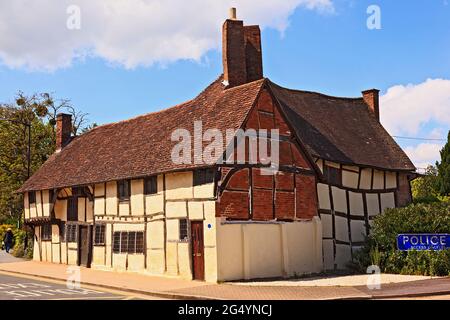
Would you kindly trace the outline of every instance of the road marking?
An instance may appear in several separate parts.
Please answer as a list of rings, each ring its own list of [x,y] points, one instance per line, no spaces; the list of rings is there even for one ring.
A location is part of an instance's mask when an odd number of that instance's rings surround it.
[[[88,285],[82,284],[82,288],[91,290],[106,294],[107,293],[117,295],[114,297],[110,297],[107,299],[115,299],[119,300],[125,297],[130,297],[130,299],[135,299],[137,298],[145,300],[157,299],[158,300],[167,300],[163,298],[149,294],[141,293],[131,293],[126,291],[122,291],[103,287],[99,286]],[[66,282],[63,280],[59,280],[51,279],[43,277],[36,276],[23,274],[19,274],[12,272],[0,270],[0,275],[3,275],[17,278],[21,278],[48,283],[56,284],[65,286]],[[92,298],[98,299],[94,296],[87,296],[79,299],[87,299],[85,298],[94,299]],[[74,297],[75,298],[60,298],[65,300],[72,299],[78,299]],[[43,284],[37,284],[46,287],[52,287],[47,285]],[[45,300],[58,300],[54,299],[48,298]],[[14,299],[17,300],[17,298]]]

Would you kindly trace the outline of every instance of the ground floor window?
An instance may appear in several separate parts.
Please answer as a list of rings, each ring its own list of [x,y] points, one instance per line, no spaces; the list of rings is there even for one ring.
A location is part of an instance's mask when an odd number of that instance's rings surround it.
[[[77,240],[77,225],[73,224],[68,224],[66,225],[65,240],[68,242],[76,242]]]
[[[41,230],[41,239],[44,241],[52,240],[52,225],[50,224],[43,224]]]
[[[188,239],[188,220],[186,219],[180,219],[179,222],[179,233],[180,237],[179,240],[182,241],[187,241]]]
[[[133,254],[138,253],[144,253],[144,232],[126,231],[121,231],[117,232],[114,232],[113,239],[113,253],[129,253]]]
[[[101,246],[101,245],[105,245],[105,233],[106,225],[104,224],[97,224],[96,226],[95,224],[94,237],[94,245]]]

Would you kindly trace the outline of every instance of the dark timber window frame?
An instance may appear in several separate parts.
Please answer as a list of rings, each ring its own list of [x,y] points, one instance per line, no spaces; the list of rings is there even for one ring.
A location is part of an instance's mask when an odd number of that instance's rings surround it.
[[[77,224],[66,224],[65,229],[65,241],[70,243],[77,242],[77,238],[78,228]]]
[[[52,239],[52,225],[49,223],[45,223],[47,224],[43,224],[41,228],[41,240],[44,241],[51,241]]]
[[[331,166],[325,165],[324,164],[324,169],[323,174],[329,184],[334,185],[341,186],[342,184],[342,171],[339,169]]]
[[[200,169],[194,170],[193,175],[193,184],[194,186],[203,185],[209,183],[213,183],[215,178],[215,169],[213,168],[207,168],[203,169]]]
[[[73,197],[69,197],[67,201],[67,221],[78,221],[78,199],[79,198],[71,196]]]
[[[94,246],[105,246],[106,230],[106,224],[96,224],[94,227]]]
[[[35,204],[36,202],[36,192],[34,191],[29,191],[28,194],[29,204]]]
[[[115,231],[113,235],[113,254],[144,254],[144,231]]]
[[[179,239],[181,242],[185,242],[189,241],[189,220],[187,219],[180,219],[179,222]]]
[[[59,232],[60,240],[61,242],[65,242],[65,233],[66,223],[63,221],[62,220],[59,224]]]
[[[144,194],[147,195],[156,194],[158,189],[157,186],[158,186],[157,181],[157,176],[152,176],[144,179]]]
[[[131,189],[131,181],[129,180],[121,180],[117,181],[117,196],[119,200],[119,202],[128,202],[130,201]]]

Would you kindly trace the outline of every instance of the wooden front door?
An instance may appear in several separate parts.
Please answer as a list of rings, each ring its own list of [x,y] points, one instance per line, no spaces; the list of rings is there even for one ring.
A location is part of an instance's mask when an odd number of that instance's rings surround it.
[[[204,280],[204,251],[203,228],[203,221],[191,221],[191,236],[192,252],[193,274],[193,278],[196,280]]]
[[[78,246],[79,264],[86,267],[90,267],[90,226],[84,225],[79,225],[79,239]]]

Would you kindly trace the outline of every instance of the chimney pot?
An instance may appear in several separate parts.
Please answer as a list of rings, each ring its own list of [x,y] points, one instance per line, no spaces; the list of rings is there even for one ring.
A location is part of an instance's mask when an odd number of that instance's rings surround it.
[[[57,114],[56,119],[56,151],[58,152],[63,148],[69,143],[71,138],[72,124],[72,116],[69,114],[59,113],[61,114]]]
[[[362,92],[364,102],[368,105],[369,109],[374,115],[378,121],[380,121],[379,106],[379,90],[377,89],[371,89],[363,91]]]
[[[236,12],[236,8],[233,7],[229,9],[229,19],[236,20],[237,18]]]

